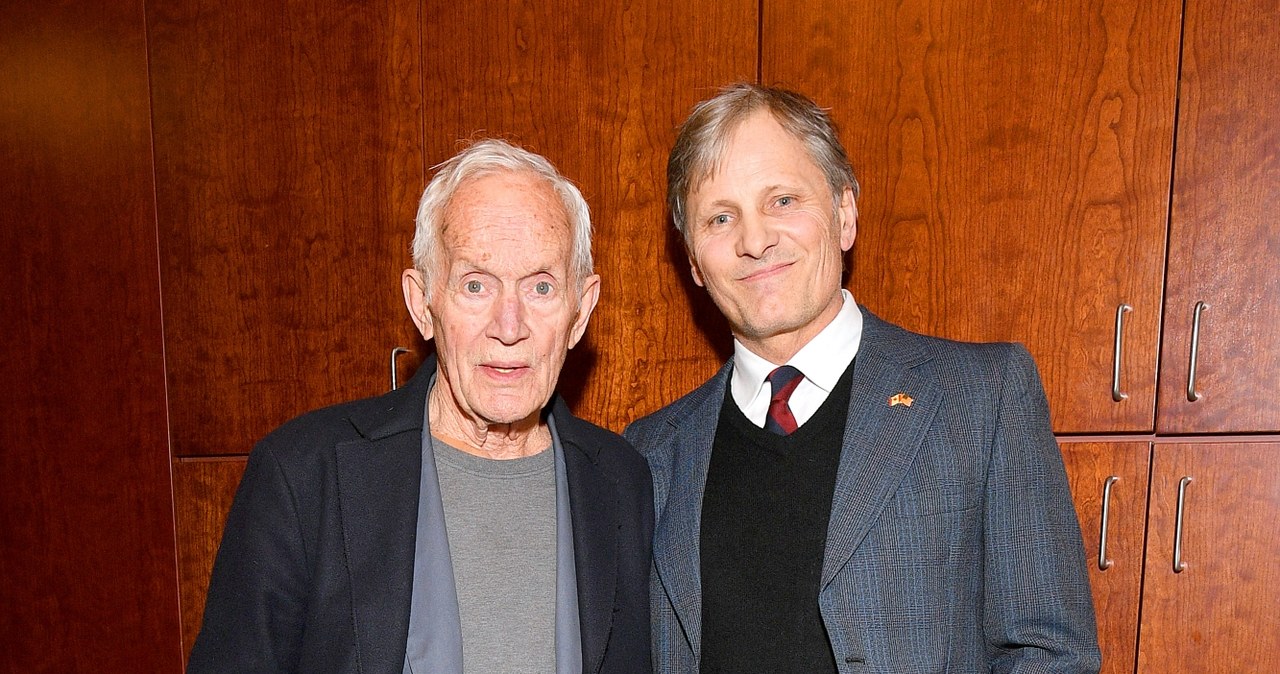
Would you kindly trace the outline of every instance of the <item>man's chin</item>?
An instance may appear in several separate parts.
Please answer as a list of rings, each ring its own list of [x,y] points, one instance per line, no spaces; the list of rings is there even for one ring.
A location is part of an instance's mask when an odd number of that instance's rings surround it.
[[[515,408],[496,406],[489,409],[475,410],[477,417],[492,429],[497,429],[506,427],[523,428],[535,426],[539,420],[541,407],[531,409],[525,406]]]

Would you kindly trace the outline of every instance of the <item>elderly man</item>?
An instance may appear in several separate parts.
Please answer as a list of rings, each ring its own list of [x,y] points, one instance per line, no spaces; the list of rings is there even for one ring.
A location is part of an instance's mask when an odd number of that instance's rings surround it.
[[[592,273],[588,208],[579,191],[543,158],[499,141],[481,141],[442,165],[422,196],[413,248],[415,267],[403,273],[404,297],[413,321],[437,350],[408,385],[387,395],[312,412],[271,433],[254,449],[232,508],[211,581],[203,627],[190,658],[189,672],[416,672],[649,672],[649,578],[653,518],[651,477],[642,458],[621,438],[573,416],[553,392],[567,352],[581,339],[598,298],[600,279]]]
[[[1090,672],[1100,666],[1080,534],[1035,366],[1024,348],[1007,344],[964,344],[912,334],[861,309],[841,286],[843,258],[855,239],[857,183],[830,118],[810,100],[789,91],[739,84],[698,105],[681,129],[669,159],[669,207],[686,243],[693,275],[729,321],[735,354],[717,375],[685,397],[630,426],[625,434],[651,463],[657,509],[653,587],[655,667],[662,672]]]

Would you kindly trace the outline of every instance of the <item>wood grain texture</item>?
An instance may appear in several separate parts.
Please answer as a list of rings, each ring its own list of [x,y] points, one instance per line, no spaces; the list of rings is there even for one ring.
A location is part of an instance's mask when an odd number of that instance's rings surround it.
[[[246,464],[246,459],[242,457],[215,459],[177,459],[173,465],[174,495],[177,526],[178,570],[181,590],[182,640],[184,660],[190,652],[200,628],[213,564],[221,540],[226,518]]]
[[[1280,278],[1280,120],[1275,113],[1280,104],[1280,3],[1275,0],[1190,0],[1187,4],[1170,238],[1170,249],[1157,431],[1162,433],[1241,432],[1280,432]],[[1196,387],[1203,397],[1191,403],[1186,395],[1193,310],[1199,300],[1210,306],[1202,315]]]
[[[544,155],[581,188],[593,212],[595,267],[602,277],[602,297],[584,341],[570,354],[559,388],[579,415],[615,430],[687,392],[711,375],[730,351],[729,331],[704,293],[691,284],[682,245],[674,235],[665,211],[665,163],[677,127],[694,104],[728,82],[755,77],[757,3],[744,1],[696,0],[675,5],[654,0],[623,4],[577,0],[472,4],[429,0],[424,5],[422,28],[427,164],[434,165],[460,149],[459,140],[485,136],[503,137]]]
[[[1213,674],[1280,671],[1280,630],[1274,629],[1280,605],[1280,536],[1276,536],[1280,510],[1280,443],[1243,443],[1155,445],[1138,665],[1139,674],[1186,672]],[[1185,490],[1182,547],[1186,570],[1174,574],[1172,563],[1179,482],[1184,476],[1193,478]]]
[[[394,345],[413,346],[418,340],[400,299],[399,274],[406,265],[417,193],[423,182],[417,1],[366,3],[155,0],[148,3],[153,92],[160,251],[173,447],[179,455],[247,453],[256,440],[282,422],[308,409],[385,391],[389,386],[388,358]]]
[[[1145,442],[1068,442],[1060,444],[1083,537],[1102,655],[1102,674],[1132,674],[1136,662],[1150,460],[1151,446]],[[1101,569],[1100,556],[1104,491],[1108,478],[1119,478],[1111,485],[1106,531],[1108,567]]]
[[[967,340],[1025,342],[1041,368],[1057,432],[1152,430],[1155,401],[1155,378],[1173,130],[1180,3],[1170,1],[1102,0],[1074,3],[1024,2],[955,3],[939,0],[869,3],[804,0],[765,4],[762,47],[763,82],[798,88],[832,110],[862,184],[861,219],[849,286],[857,299],[882,317],[926,333]],[[1121,371],[1125,402],[1111,399],[1115,311],[1121,303],[1129,304]]]
[[[164,368],[154,218],[144,20],[141,2],[95,3],[91,2],[6,3],[0,25],[0,197],[5,208],[0,233],[0,323],[4,330],[0,359],[0,647],[0,672],[180,672],[181,665],[174,536],[166,424]]]

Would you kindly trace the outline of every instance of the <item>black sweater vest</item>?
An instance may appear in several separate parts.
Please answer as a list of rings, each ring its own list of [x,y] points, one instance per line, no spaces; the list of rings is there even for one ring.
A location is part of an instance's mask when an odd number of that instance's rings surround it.
[[[747,421],[726,389],[715,436],[703,501],[700,541],[702,592],[702,672],[836,672],[836,666],[817,601],[828,523],[847,416],[854,363],[850,364],[828,397],[810,419],[789,436],[777,436]]]

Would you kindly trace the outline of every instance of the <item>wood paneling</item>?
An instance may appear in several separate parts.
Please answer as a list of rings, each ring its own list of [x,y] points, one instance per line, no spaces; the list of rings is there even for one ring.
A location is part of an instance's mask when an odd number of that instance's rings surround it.
[[[1180,3],[1119,0],[1055,3],[1000,0],[984,3],[915,0],[893,3],[804,1],[765,3],[762,43],[762,82],[798,88],[831,108],[863,186],[850,286],[855,297],[877,314],[923,332],[967,340],[1012,340],[1026,343],[1042,370],[1057,432],[1147,430],[1153,427],[1155,376],[1173,132]],[[1122,302],[1134,307],[1126,317],[1122,386],[1129,399],[1116,404],[1111,397],[1115,313]]]
[[[1102,655],[1102,674],[1132,674],[1136,659],[1151,448],[1147,442],[1063,442],[1061,446],[1084,542]],[[1106,511],[1106,551],[1105,564],[1100,556],[1104,506]],[[1109,498],[1104,497],[1110,480]]]
[[[1276,617],[1280,610],[1280,536],[1276,536],[1280,510],[1280,443],[1157,444],[1154,453],[1138,673],[1194,672],[1208,674],[1280,671],[1280,630],[1276,630]],[[1186,568],[1178,574],[1173,569],[1179,482],[1189,476],[1183,507],[1181,549]]]
[[[460,138],[500,136],[543,154],[580,186],[593,212],[595,265],[603,278],[602,298],[583,343],[570,355],[559,388],[580,415],[614,429],[677,398],[709,377],[730,351],[729,331],[703,292],[692,287],[683,250],[665,212],[665,162],[677,128],[693,105],[730,81],[755,78],[757,50],[757,3],[744,0],[697,0],[675,4],[650,0],[629,4],[592,2],[585,0],[471,4],[433,0],[425,3],[422,26],[427,162],[433,166],[458,150]]]
[[[407,264],[416,198],[422,185],[418,2],[411,0],[369,3],[154,0],[148,4],[153,92],[160,251],[173,448],[179,455],[247,453],[256,440],[287,419],[309,409],[387,390],[390,348],[417,343],[399,291],[399,274]]]
[[[182,639],[184,658],[189,654],[201,626],[204,606],[211,573],[228,512],[246,464],[245,458],[179,459],[173,463],[174,495],[177,524],[178,563],[182,606]]]
[[[1187,4],[1179,114],[1161,378],[1158,430],[1163,433],[1239,432],[1280,432],[1280,252],[1280,121],[1275,112],[1280,106],[1280,1],[1190,0]],[[1210,306],[1202,315],[1196,386],[1202,398],[1188,401],[1187,386],[1194,305],[1202,301]]]
[[[4,328],[0,360],[0,637],[0,672],[175,672],[181,665],[173,518],[166,427],[164,367],[154,221],[144,21],[141,3],[6,3],[0,25],[0,199],[5,207],[0,233],[0,324]]]

